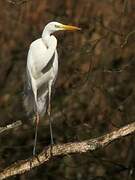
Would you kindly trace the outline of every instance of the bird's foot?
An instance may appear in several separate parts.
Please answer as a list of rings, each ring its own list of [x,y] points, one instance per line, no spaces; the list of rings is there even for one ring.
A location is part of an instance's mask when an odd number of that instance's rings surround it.
[[[34,159],[36,158],[39,163],[41,163],[40,159],[39,159],[38,155],[34,154],[34,156],[33,154],[30,160],[30,171],[32,168],[32,164]]]
[[[50,152],[51,158],[53,155],[53,149],[54,143],[52,144],[51,142],[50,148]]]

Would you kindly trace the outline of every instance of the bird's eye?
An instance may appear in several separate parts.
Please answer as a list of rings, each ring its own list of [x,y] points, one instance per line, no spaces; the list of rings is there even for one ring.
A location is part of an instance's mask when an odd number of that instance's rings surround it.
[[[59,28],[59,26],[57,25],[55,25],[55,28]]]

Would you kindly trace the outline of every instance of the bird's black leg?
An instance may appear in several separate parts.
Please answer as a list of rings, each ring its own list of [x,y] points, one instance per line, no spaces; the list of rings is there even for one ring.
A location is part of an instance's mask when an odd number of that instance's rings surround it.
[[[38,112],[36,112],[36,116],[35,125],[35,136],[34,141],[33,152],[33,156],[37,155],[36,154],[36,151],[37,139],[38,128],[39,122],[39,118],[40,120]]]
[[[54,144],[53,137],[52,125],[51,116],[49,116],[49,121],[50,131],[51,141],[51,145],[53,145]]]
[[[49,91],[48,100],[48,107],[47,111],[49,119],[50,132],[51,140],[51,145],[52,147],[54,143],[53,138],[52,124],[51,117],[51,83],[49,83],[49,88],[48,86]]]
[[[37,155],[36,156],[36,152],[37,138],[38,129],[39,121],[39,115],[37,111],[36,113],[35,126],[35,136],[34,141],[33,152],[33,156],[35,156],[39,162],[40,162],[40,161]],[[30,160],[30,170],[32,167],[32,160]]]

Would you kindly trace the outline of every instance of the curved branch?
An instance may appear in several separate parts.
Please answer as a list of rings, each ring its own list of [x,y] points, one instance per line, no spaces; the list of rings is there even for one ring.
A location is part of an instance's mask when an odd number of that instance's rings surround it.
[[[88,151],[93,151],[100,148],[104,147],[110,143],[111,142],[115,140],[125,136],[131,134],[135,132],[135,122],[132,123],[127,125],[119,129],[107,134],[97,138],[86,140],[87,141],[68,143],[64,144],[54,145],[52,148],[51,146],[47,147],[36,157],[34,157],[24,160],[14,163],[2,171],[0,173],[0,179],[2,180],[8,177],[30,171],[33,168],[42,164],[46,162],[46,163],[51,159],[56,156],[62,156],[68,154],[80,153],[84,153]]]

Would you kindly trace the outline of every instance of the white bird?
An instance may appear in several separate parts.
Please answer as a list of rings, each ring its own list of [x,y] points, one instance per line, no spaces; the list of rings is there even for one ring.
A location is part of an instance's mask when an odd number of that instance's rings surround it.
[[[51,34],[55,32],[62,30],[79,30],[81,29],[75,26],[66,25],[56,22],[49,22],[45,27],[42,34],[42,37],[32,42],[30,46],[27,59],[26,74],[26,82],[24,94],[25,94],[24,99],[24,105],[26,109],[28,115],[36,114],[36,124],[35,137],[33,151],[33,155],[35,155],[36,146],[37,138],[37,131],[40,117],[44,117],[43,116],[47,110],[47,112],[49,117],[50,117],[51,105],[51,92],[52,86],[53,86],[57,76],[58,70],[58,63],[57,44],[57,40],[54,35]],[[51,144],[53,144],[53,140],[51,123],[51,119],[49,118],[50,129],[51,139]]]

